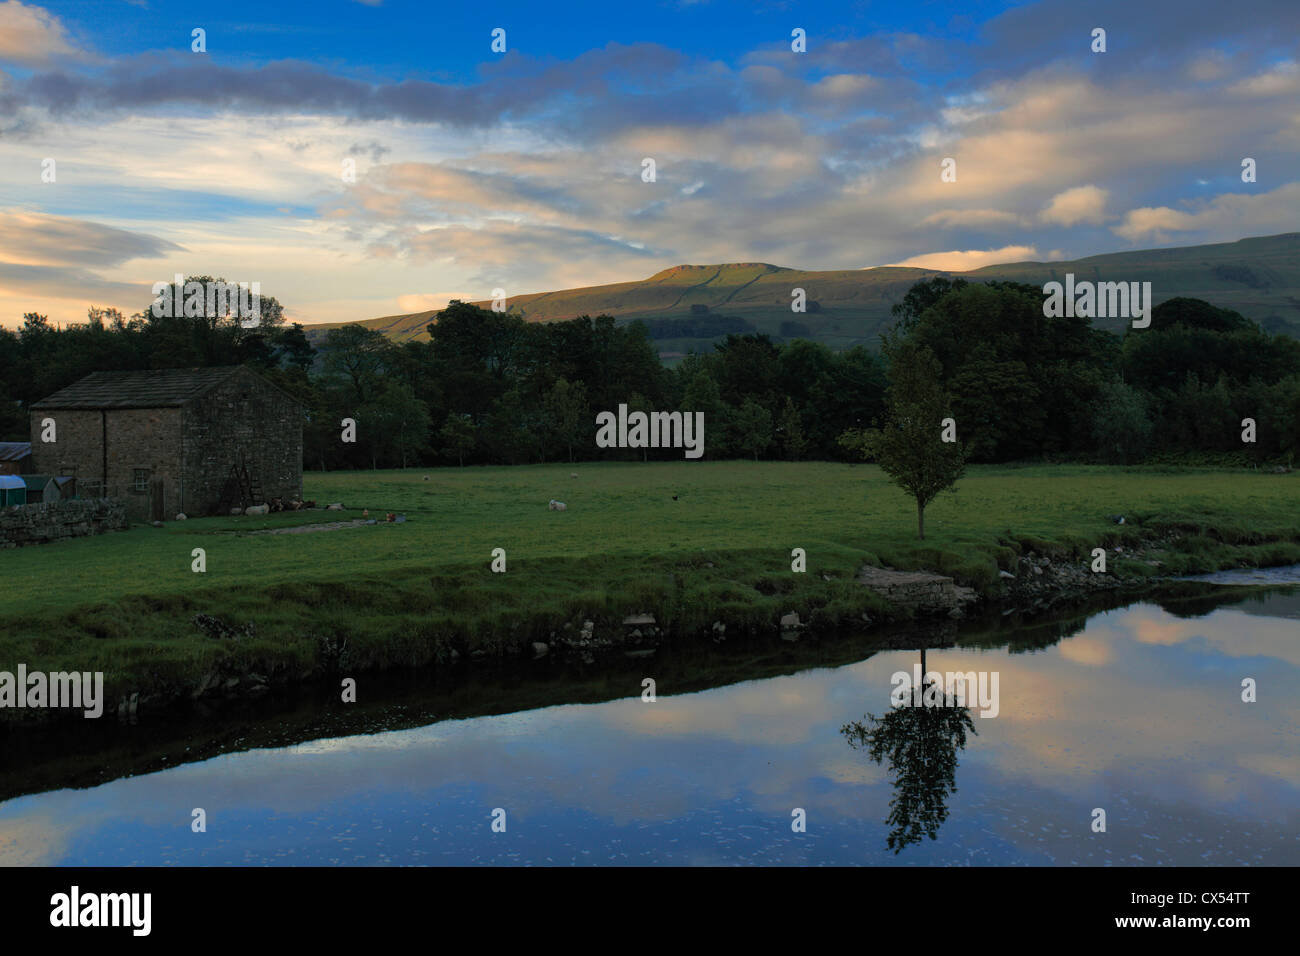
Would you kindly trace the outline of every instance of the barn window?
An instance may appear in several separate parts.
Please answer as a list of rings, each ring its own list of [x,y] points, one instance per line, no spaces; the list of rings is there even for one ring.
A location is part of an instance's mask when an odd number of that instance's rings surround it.
[[[150,473],[150,469],[133,469],[133,491],[137,493],[146,493],[148,489]]]

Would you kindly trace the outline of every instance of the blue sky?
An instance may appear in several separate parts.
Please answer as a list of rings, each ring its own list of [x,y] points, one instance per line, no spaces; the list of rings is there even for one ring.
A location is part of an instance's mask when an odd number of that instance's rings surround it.
[[[981,0],[957,4],[929,2],[903,3],[831,2],[800,3],[649,0],[645,3],[580,2],[559,4],[408,2],[389,0],[371,4],[347,0],[304,3],[228,2],[209,4],[144,0],[135,4],[114,0],[65,0],[41,5],[99,47],[126,56],[188,44],[188,23],[228,37],[219,53],[226,61],[254,63],[291,57],[338,65],[355,73],[394,80],[413,75],[468,83],[492,57],[484,38],[494,26],[506,28],[511,47],[562,60],[610,43],[654,43],[695,55],[735,62],[752,50],[788,35],[792,19],[815,36],[838,39],[883,32],[939,33],[967,43],[977,40],[980,24],[1017,3]]]
[[[450,296],[484,299],[498,286],[513,294],[640,278],[681,262],[762,261],[805,268],[861,268],[902,262],[947,269],[1291,232],[1300,220],[1300,5],[1291,0],[1128,0],[944,3],[647,2],[643,3],[172,3],[153,0],[30,3],[0,0],[0,324],[13,325],[30,309],[75,322],[91,304],[144,309],[150,285],[180,271],[258,282],[299,321],[340,321],[442,306]],[[206,52],[190,51],[193,27],[206,30]],[[791,51],[791,29],[806,31],[807,52]],[[493,28],[506,30],[506,53],[490,50]],[[942,159],[956,159],[956,181],[940,181]],[[1093,28],[1106,29],[1106,52],[1091,51]],[[1240,163],[1254,158],[1258,180],[1242,182]],[[655,159],[656,180],[642,181],[643,159]]]

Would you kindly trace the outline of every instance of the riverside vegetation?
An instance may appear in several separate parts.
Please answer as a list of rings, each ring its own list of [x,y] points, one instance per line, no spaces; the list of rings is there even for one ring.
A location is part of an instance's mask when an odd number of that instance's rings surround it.
[[[157,703],[190,697],[199,688],[235,686],[242,692],[318,677],[400,667],[449,666],[456,660],[535,653],[534,643],[576,642],[589,620],[596,639],[625,636],[624,617],[651,614],[661,635],[683,640],[736,639],[755,631],[775,631],[782,615],[794,611],[811,630],[858,627],[908,615],[854,580],[863,565],[938,571],[995,602],[1014,592],[1030,555],[1086,570],[1093,547],[1107,547],[1109,575],[1136,585],[1160,576],[1300,562],[1299,478],[1260,470],[1082,466],[971,466],[955,492],[938,496],[927,511],[927,539],[917,542],[910,500],[876,466],[817,462],[679,461],[448,469],[399,471],[308,473],[306,497],[346,503],[348,510],[195,519],[48,546],[0,552],[0,669],[103,670],[110,701],[129,693]],[[407,521],[289,534],[265,533],[362,514],[404,513]],[[228,638],[195,625],[199,614],[229,626]],[[489,570],[494,548],[506,550],[506,573]],[[807,572],[791,571],[793,548],[807,551]],[[193,548],[205,549],[206,572],[191,571]],[[550,497],[567,501],[565,513],[546,509]]]

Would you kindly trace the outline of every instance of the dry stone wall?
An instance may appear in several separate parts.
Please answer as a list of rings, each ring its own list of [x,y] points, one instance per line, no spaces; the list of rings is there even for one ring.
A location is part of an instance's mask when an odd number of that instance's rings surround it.
[[[119,530],[126,530],[129,526],[126,505],[121,500],[104,498],[71,500],[6,507],[0,510],[0,548],[10,548],[33,544],[45,543]]]

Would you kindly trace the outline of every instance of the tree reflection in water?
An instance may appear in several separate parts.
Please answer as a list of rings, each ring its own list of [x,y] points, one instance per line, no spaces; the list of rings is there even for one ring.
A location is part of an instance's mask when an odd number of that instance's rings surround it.
[[[956,792],[955,773],[958,764],[957,752],[965,747],[967,731],[977,735],[968,706],[958,706],[955,696],[945,696],[943,705],[906,704],[894,708],[880,718],[869,713],[863,718],[840,728],[852,748],[865,751],[877,765],[887,760],[887,769],[893,776],[894,795],[886,821],[891,828],[886,844],[897,854],[908,845],[920,842],[923,835],[935,841],[939,828],[948,816],[947,797]],[[923,650],[921,674],[926,674]]]

